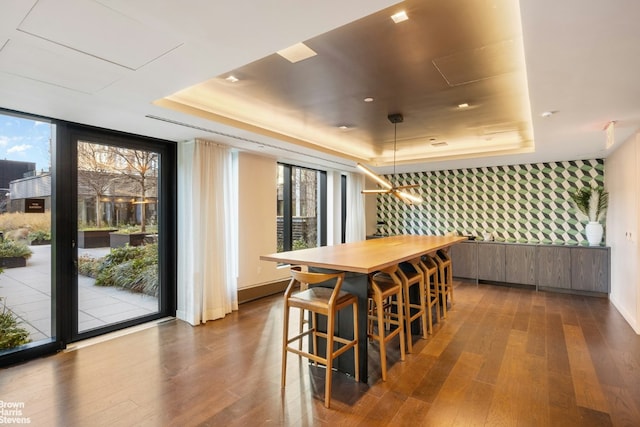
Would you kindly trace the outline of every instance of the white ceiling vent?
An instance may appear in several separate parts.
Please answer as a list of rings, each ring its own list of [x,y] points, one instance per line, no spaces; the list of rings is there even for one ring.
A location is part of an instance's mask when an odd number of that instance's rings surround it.
[[[136,70],[181,45],[182,43],[167,36],[167,33],[145,25],[141,22],[94,1],[66,0],[39,0],[19,26],[17,30],[50,42],[132,70]]]
[[[447,56],[434,59],[433,64],[445,80],[449,86],[458,86],[486,79],[503,74],[516,71],[524,68],[524,64],[517,63],[516,47],[515,43],[510,40],[507,41],[485,46],[475,49],[464,51]]]
[[[52,45],[42,46],[47,43],[36,39],[34,44],[11,40],[0,51],[0,71],[5,73],[40,82],[84,93],[96,93],[120,79],[126,74],[127,70],[114,64],[105,62],[69,49],[53,46],[56,49],[48,49]]]

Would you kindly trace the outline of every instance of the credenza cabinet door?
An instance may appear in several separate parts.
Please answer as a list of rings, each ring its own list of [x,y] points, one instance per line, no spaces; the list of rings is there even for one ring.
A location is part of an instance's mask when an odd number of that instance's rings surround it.
[[[571,248],[558,246],[540,246],[537,251],[538,253],[538,286],[541,287],[571,289]]]
[[[572,291],[604,294],[610,291],[610,247],[586,247],[485,242],[468,241],[452,246],[450,251],[454,276],[460,278],[470,278],[490,282],[501,282],[550,288]]]
[[[505,245],[505,276],[506,282],[529,285],[536,285],[536,246],[532,245]]]
[[[571,248],[571,289],[582,291],[609,293],[609,255],[610,253],[608,248]]]
[[[477,274],[477,243],[473,241],[463,242],[452,246],[450,250],[450,255],[452,260],[453,276],[461,278],[468,278],[475,279]]]
[[[501,282],[505,282],[505,246],[507,245],[496,243],[481,243],[478,252],[478,279],[481,280]]]

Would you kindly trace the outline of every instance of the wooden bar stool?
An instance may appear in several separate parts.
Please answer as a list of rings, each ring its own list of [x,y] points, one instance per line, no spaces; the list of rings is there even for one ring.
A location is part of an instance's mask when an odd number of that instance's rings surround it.
[[[438,266],[438,278],[443,307],[443,317],[446,318],[447,312],[447,295],[451,302],[451,307],[454,304],[453,291],[452,263],[447,253],[439,249],[433,257]]]
[[[433,335],[433,305],[436,309],[436,321],[439,321],[441,317],[439,300],[440,300],[438,277],[438,266],[434,260],[428,256],[426,256],[421,259],[420,265],[424,272],[425,282],[425,293],[427,297],[428,323],[429,333]]]
[[[397,270],[397,274],[402,284],[405,327],[405,337],[407,345],[407,352],[412,354],[412,336],[411,325],[414,320],[421,319],[422,339],[427,339],[428,325],[426,310],[427,301],[424,282],[424,274],[423,270],[420,266],[420,259],[419,257],[400,264]],[[393,285],[393,280],[388,274],[380,273],[374,276],[378,282],[387,282]],[[419,302],[415,303],[411,302],[410,294],[412,286],[417,286],[419,297]]]
[[[309,322],[306,317],[307,312],[303,309],[299,309],[299,331],[302,332],[305,324],[308,324]],[[306,291],[309,287],[309,283],[299,283],[299,291]],[[307,270],[305,266],[292,266],[291,268],[297,271],[306,272]],[[299,350],[302,350],[303,340],[299,338],[298,342],[298,346]]]
[[[325,387],[325,405],[328,409],[330,405],[333,360],[351,348],[354,348],[355,380],[359,381],[358,317],[357,300],[356,296],[341,290],[344,277],[344,273],[327,274],[302,272],[299,267],[292,267],[291,272],[292,278],[284,294],[283,333],[281,387],[284,388],[286,383],[286,374],[287,352],[291,352],[326,366]],[[353,311],[353,339],[348,339],[334,335],[337,311],[351,306]],[[311,328],[305,331],[300,330],[296,336],[289,338],[289,318],[291,307],[311,312]],[[313,339],[313,353],[288,345],[301,339],[308,335]],[[319,314],[327,317],[327,333],[317,330],[317,318]],[[316,353],[318,348],[317,343],[318,337],[326,339],[326,352],[324,357]],[[333,288],[313,286],[322,283],[335,281]],[[295,293],[293,291],[296,284],[300,284],[302,290]],[[342,344],[336,349],[335,342]]]
[[[428,335],[426,307],[425,281],[423,269],[420,266],[420,257],[409,260],[401,264],[398,270],[398,276],[400,277],[403,287],[404,311],[405,325],[405,336],[407,344],[407,352],[412,354],[412,334],[411,325],[414,320],[421,319],[421,327],[423,339],[427,339]],[[411,302],[410,294],[412,286],[418,286],[419,302],[415,303]]]
[[[400,343],[400,360],[405,361],[405,342],[403,308],[403,298],[402,283],[397,274],[398,266],[394,265],[383,270],[379,273],[370,276],[369,285],[369,309],[368,313],[369,323],[368,337],[378,341],[379,345],[382,381],[386,381],[387,372],[386,344],[398,334]],[[377,323],[377,334],[373,332],[375,323]],[[395,311],[391,308],[395,304]]]

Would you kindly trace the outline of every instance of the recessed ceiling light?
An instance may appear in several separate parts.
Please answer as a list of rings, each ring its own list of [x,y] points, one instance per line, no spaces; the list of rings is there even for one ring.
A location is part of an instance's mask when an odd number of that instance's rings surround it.
[[[229,75],[229,76],[225,78],[225,80],[231,83],[234,83],[239,81],[239,79],[232,75]]]
[[[462,104],[458,104],[458,108],[462,109],[470,107],[468,103],[460,103]]]
[[[365,99],[364,97],[364,102],[368,102],[367,103],[375,101],[374,100],[374,98],[372,97],[366,97]]]
[[[350,129],[350,127],[346,125],[341,125],[338,127],[340,130],[344,130],[342,131]]]
[[[391,18],[396,24],[404,21],[408,20],[408,17],[405,11],[401,11],[391,16]]]
[[[277,51],[278,54],[292,63],[300,62],[301,61],[317,55],[317,53],[303,43],[298,43],[283,50]]]
[[[550,117],[556,113],[556,111],[546,111],[540,114],[543,118],[547,118]]]

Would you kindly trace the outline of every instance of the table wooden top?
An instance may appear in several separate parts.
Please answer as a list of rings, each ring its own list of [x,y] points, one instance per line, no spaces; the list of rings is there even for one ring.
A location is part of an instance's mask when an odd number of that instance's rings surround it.
[[[328,269],[361,273],[371,273],[392,265],[426,254],[433,253],[440,249],[445,249],[468,238],[464,237],[452,236],[400,235],[349,243],[270,254],[260,256],[260,260],[291,264],[295,264]]]

